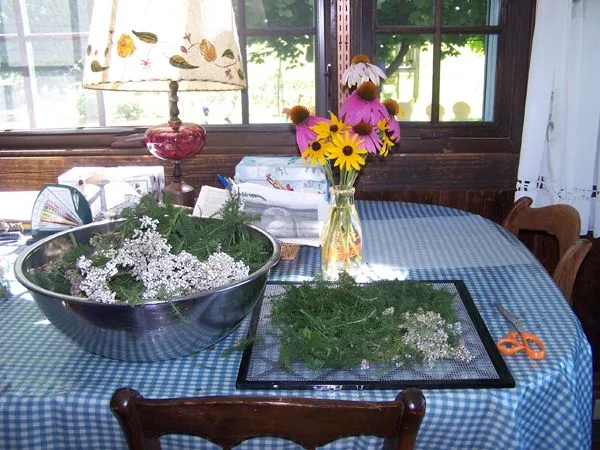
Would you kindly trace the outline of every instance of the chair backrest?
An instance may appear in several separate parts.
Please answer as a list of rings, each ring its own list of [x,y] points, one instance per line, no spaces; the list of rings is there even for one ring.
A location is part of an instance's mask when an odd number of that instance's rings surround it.
[[[266,436],[282,438],[296,442],[306,449],[314,449],[340,438],[362,435],[378,436],[384,438],[389,448],[402,449],[412,449],[425,411],[425,399],[420,389],[410,388],[400,392],[394,401],[382,402],[350,401],[284,397],[220,396],[192,398],[147,399],[134,389],[121,387],[113,394],[110,405],[113,413],[118,418],[131,450],[160,449],[159,437],[169,434],[181,434],[203,437],[227,450],[250,438]]]
[[[581,264],[591,248],[592,244],[588,239],[580,239],[580,216],[576,209],[567,204],[559,204],[535,208],[531,207],[533,200],[528,197],[523,197],[516,201],[502,223],[503,227],[519,238],[519,230],[528,230],[545,232],[555,236],[558,242],[559,260],[552,274],[554,280],[569,302],[572,303],[572,293],[575,280]]]

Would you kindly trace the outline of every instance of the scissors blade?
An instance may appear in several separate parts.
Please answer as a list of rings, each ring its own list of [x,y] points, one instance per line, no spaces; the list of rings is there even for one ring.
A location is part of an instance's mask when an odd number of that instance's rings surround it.
[[[525,330],[524,326],[520,320],[518,319],[511,313],[501,305],[499,303],[495,303],[496,307],[507,320],[512,323],[512,325],[516,328],[518,332],[522,333],[526,331]]]

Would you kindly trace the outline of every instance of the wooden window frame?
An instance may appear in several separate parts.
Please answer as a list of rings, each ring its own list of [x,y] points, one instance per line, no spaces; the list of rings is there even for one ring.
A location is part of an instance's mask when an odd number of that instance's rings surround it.
[[[480,152],[489,153],[504,152],[519,153],[521,141],[529,64],[530,48],[535,12],[535,0],[501,0],[499,24],[495,26],[480,26],[462,27],[441,25],[441,2],[435,3],[433,26],[396,27],[388,26],[377,28],[381,32],[397,32],[398,28],[410,29],[410,33],[432,33],[438,41],[444,32],[499,33],[494,106],[494,120],[490,122],[455,123],[438,121],[438,110],[434,104],[439,101],[439,69],[433,88],[432,123],[418,122],[401,122],[402,138],[400,146],[402,152]],[[352,31],[351,47],[354,53],[374,54],[375,38],[375,18],[376,0],[352,0]]]
[[[498,50],[495,122],[470,124],[445,122],[434,124],[401,122],[402,136],[398,149],[385,161],[374,160],[359,177],[357,188],[362,198],[385,198],[446,204],[488,214],[512,202],[518,165],[526,95],[530,50],[535,14],[535,0],[502,0],[502,13],[506,19],[505,35]],[[151,166],[160,162],[146,150],[141,137],[146,128],[109,128],[105,129],[11,131],[0,134],[0,189],[18,189],[39,188],[42,183],[56,182],[56,176],[74,166],[146,164]],[[207,144],[201,154],[184,162],[185,180],[197,187],[203,184],[217,185],[215,173],[231,175],[240,159],[247,155],[298,155],[293,125],[208,125]],[[329,87],[326,99],[334,105],[338,97],[338,69],[336,64],[337,8],[339,1],[349,1],[352,8],[350,49],[352,54],[368,51],[374,40],[372,30],[358,27],[366,14],[372,14],[373,0],[317,0],[327,5],[322,16],[327,41],[323,49],[323,68],[330,67],[317,83]],[[470,206],[472,202],[482,205],[477,211]],[[165,163],[166,175],[170,176],[170,165]],[[420,197],[415,192],[427,192]]]
[[[501,152],[519,153],[523,122],[531,38],[535,9],[535,0],[502,0],[500,25],[493,29],[502,29],[503,37],[499,43],[497,67],[497,78],[494,109],[494,121],[465,124],[446,122],[428,124],[420,122],[402,122],[402,137],[399,150],[407,153],[474,152],[492,153]],[[127,148],[129,143],[132,151],[144,148],[140,140],[122,140],[129,135],[143,133],[144,127],[108,127],[104,128],[92,128],[15,131],[0,132],[0,152],[64,149],[88,149]],[[319,71],[317,75],[317,92],[326,92],[318,97],[317,113],[323,115],[329,109],[336,111],[335,100],[339,89],[336,82],[338,75],[335,61],[336,1],[315,0],[317,22],[315,26],[325,30],[326,42],[318,45],[315,61]],[[279,149],[284,153],[294,149],[293,126],[284,124],[253,125],[207,125],[210,139],[206,146],[212,146],[211,141],[220,146],[235,147],[241,138],[249,145],[248,151],[256,150],[249,139],[244,139],[245,135],[256,137],[261,132],[268,134],[268,139],[258,139],[256,147],[261,147],[267,151]],[[372,54],[374,43],[374,20],[368,20],[374,16],[376,0],[351,0],[351,48],[353,54],[360,53]],[[248,35],[255,35],[257,31],[249,30]],[[368,23],[369,27],[361,27],[361,23]],[[241,39],[245,42],[246,34],[242,33]],[[247,96],[244,109],[247,116]]]

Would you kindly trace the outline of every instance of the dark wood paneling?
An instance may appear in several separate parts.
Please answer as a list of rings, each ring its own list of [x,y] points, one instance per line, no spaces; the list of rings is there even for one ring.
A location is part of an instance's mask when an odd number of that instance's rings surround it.
[[[513,190],[519,156],[511,153],[487,154],[473,153],[411,154],[401,154],[397,153],[382,161],[373,158],[358,179],[357,189],[364,192],[394,191],[404,189],[498,190]],[[172,173],[170,163],[156,159],[145,151],[121,149],[101,150],[51,150],[32,153],[0,152],[0,190],[27,190],[38,189],[45,183],[55,182],[58,175],[73,167],[80,166],[156,165],[163,164],[168,179]],[[216,185],[216,173],[233,176],[236,165],[244,155],[248,154],[244,148],[232,148],[226,151],[208,150],[182,163],[185,180],[197,188],[204,184]],[[283,154],[275,149],[256,154]]]

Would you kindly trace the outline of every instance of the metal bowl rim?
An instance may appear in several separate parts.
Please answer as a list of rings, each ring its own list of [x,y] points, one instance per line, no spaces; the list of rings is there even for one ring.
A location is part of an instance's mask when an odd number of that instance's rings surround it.
[[[81,229],[99,227],[99,226],[122,221],[122,219],[95,222],[68,229],[51,235],[36,242],[19,255],[14,264],[14,270],[15,278],[24,286],[33,293],[38,293],[45,296],[76,303],[97,305],[101,307],[128,306],[126,302],[108,303],[104,303],[86,298],[67,295],[47,290],[31,282],[25,275],[22,269],[23,264],[27,257],[46,243],[64,235],[67,235]],[[249,224],[248,226],[264,236],[270,241],[273,247],[273,253],[264,265],[247,277],[232,283],[226,284],[214,289],[203,291],[197,291],[191,294],[183,296],[177,296],[167,300],[148,300],[141,303],[138,306],[180,302],[210,295],[217,292],[226,292],[255,279],[265,274],[280,261],[281,247],[278,241],[268,232],[254,225]]]

